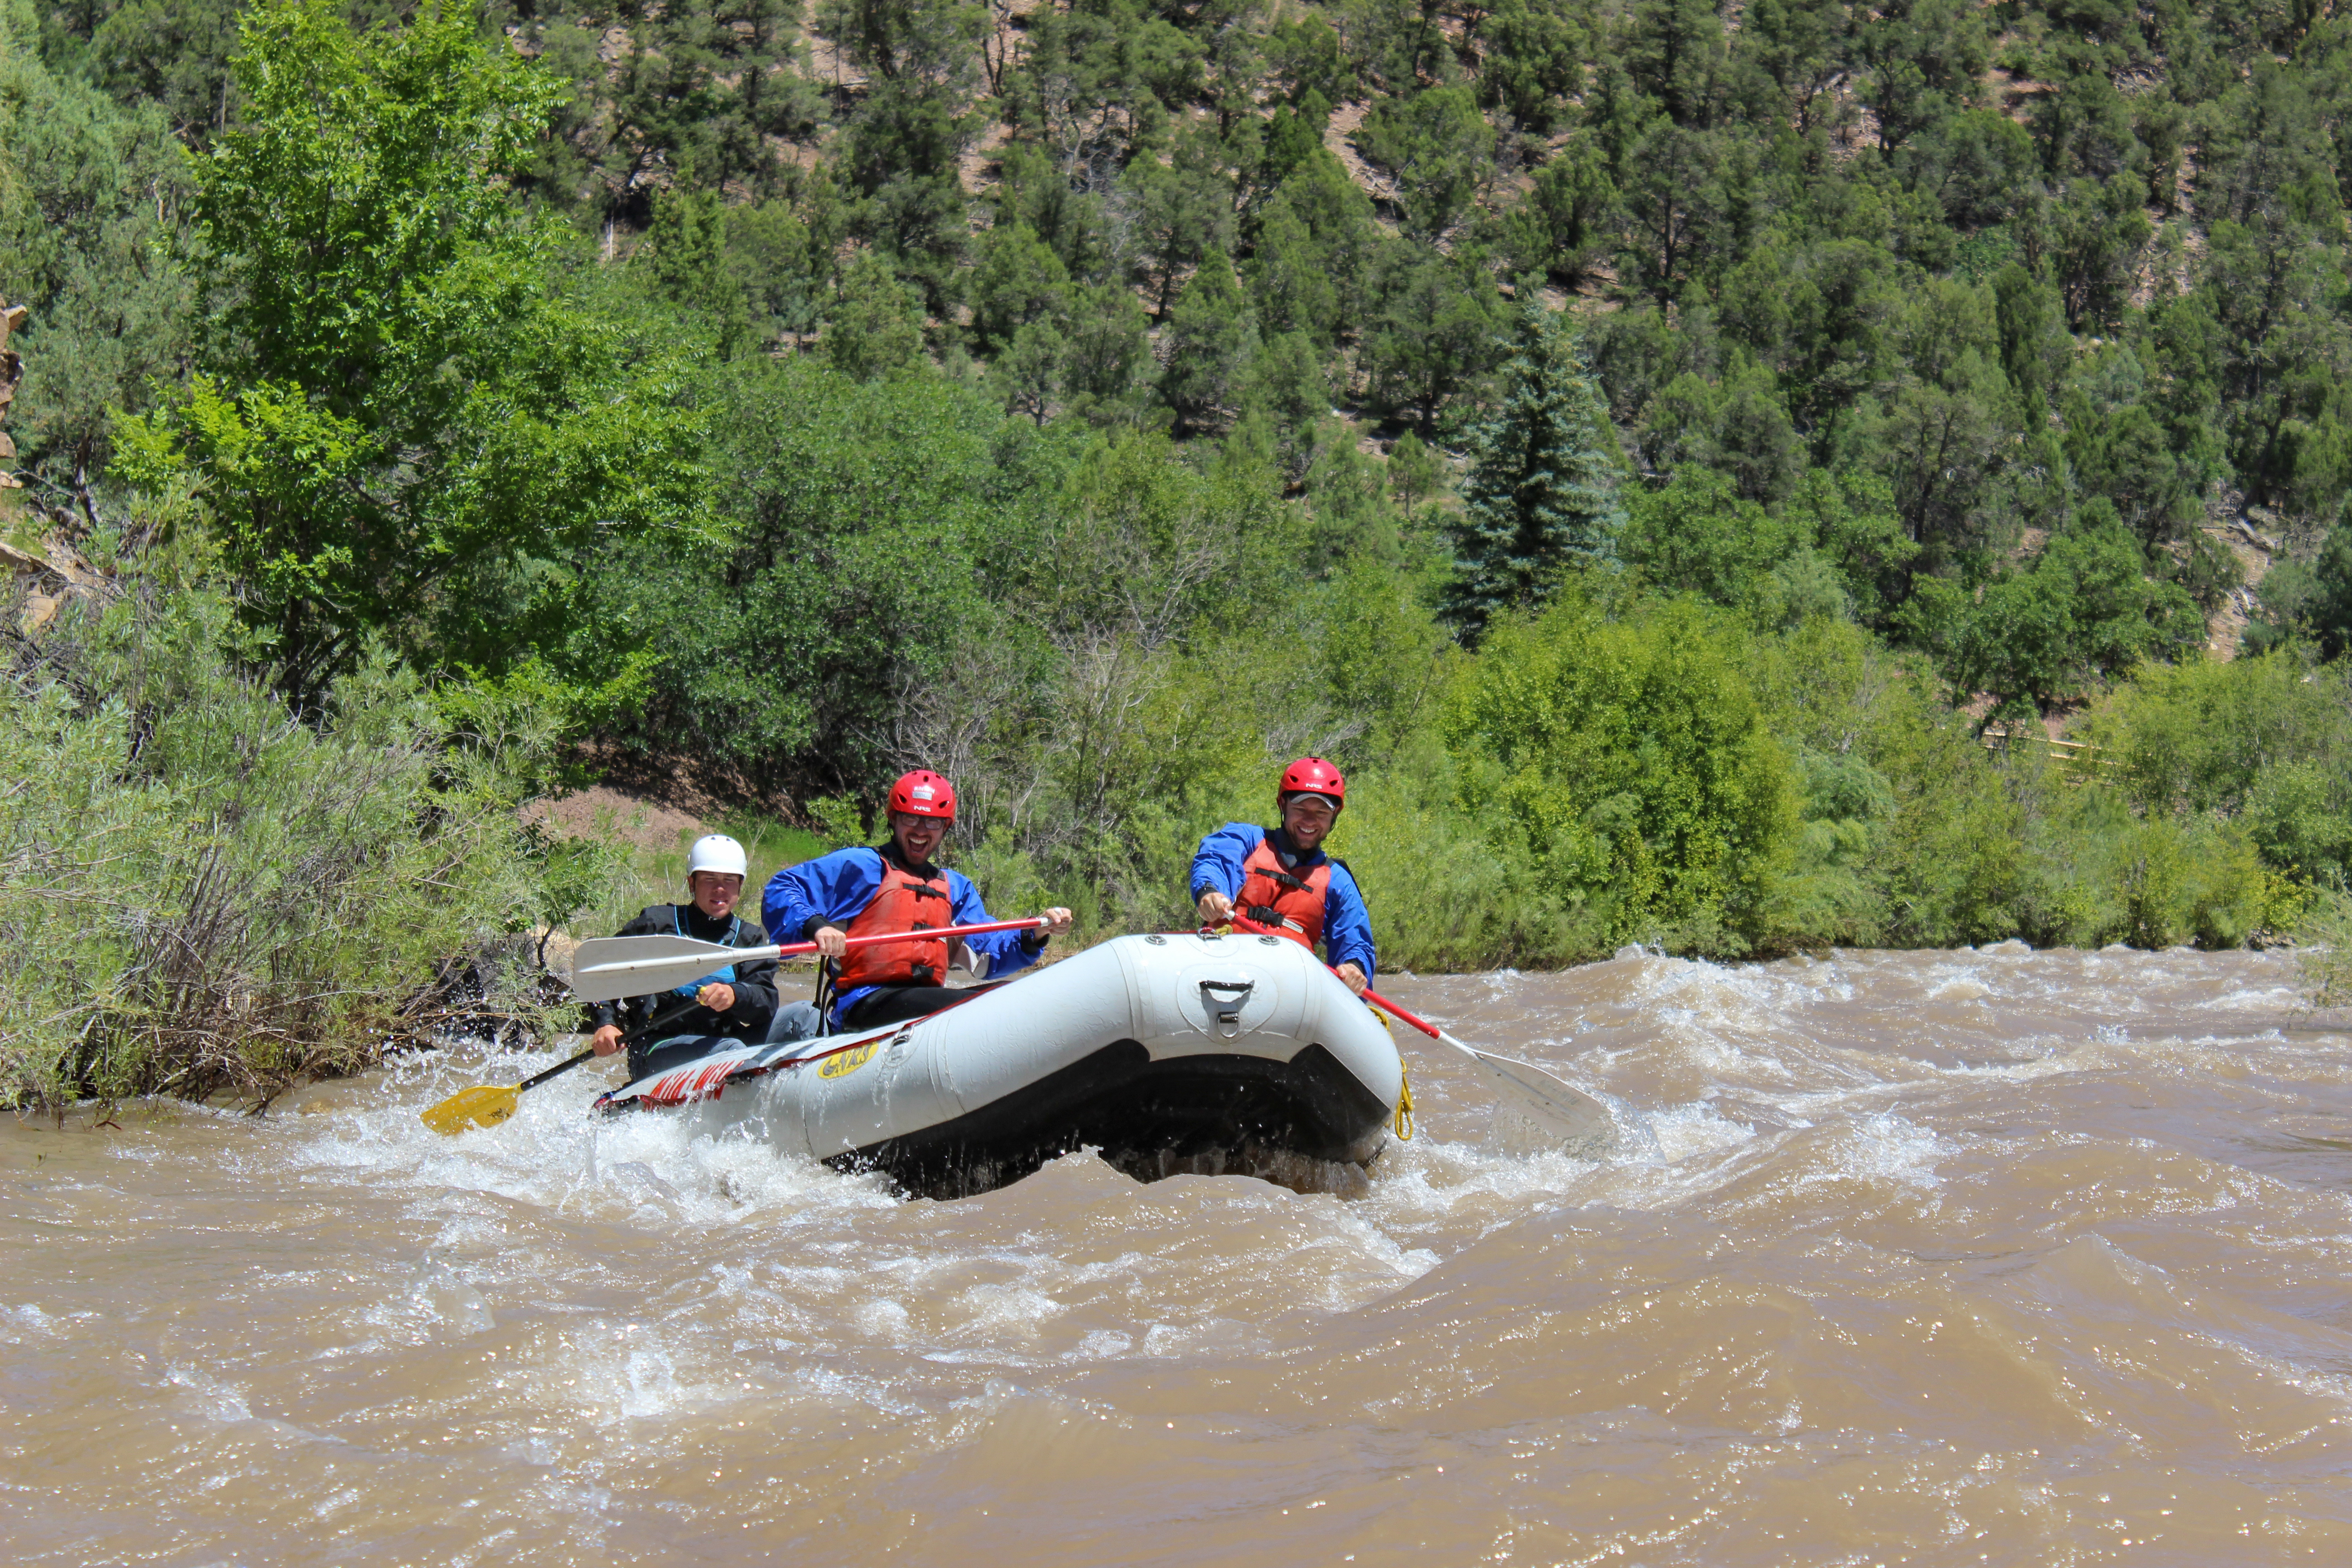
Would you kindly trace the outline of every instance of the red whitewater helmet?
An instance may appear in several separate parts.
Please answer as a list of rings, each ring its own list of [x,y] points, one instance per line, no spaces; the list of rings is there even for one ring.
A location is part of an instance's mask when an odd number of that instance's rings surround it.
[[[1309,793],[1328,797],[1332,803],[1335,813],[1344,808],[1345,779],[1338,768],[1322,758],[1309,756],[1294,761],[1282,773],[1277,789],[1277,802],[1282,805],[1293,794]]]
[[[928,769],[919,769],[903,774],[894,784],[889,792],[887,805],[889,812],[944,819],[951,823],[955,816],[955,795],[950,784],[944,777]]]

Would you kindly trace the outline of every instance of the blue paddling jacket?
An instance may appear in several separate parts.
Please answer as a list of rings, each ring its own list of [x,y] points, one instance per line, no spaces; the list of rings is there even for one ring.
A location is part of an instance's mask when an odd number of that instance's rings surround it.
[[[770,932],[790,932],[776,941],[813,941],[817,930],[827,925],[845,929],[881,892],[884,877],[883,850],[854,846],[776,872],[762,891],[762,918]],[[1033,964],[1045,948],[1043,932],[1004,931],[961,939],[975,954],[987,958],[989,977],[1001,977]],[[952,924],[987,924],[993,920],[971,881],[956,870],[940,868],[950,891]],[[867,984],[836,993],[827,1026],[838,1029],[840,1017],[856,1002],[880,987]]]
[[[1255,824],[1229,823],[1202,837],[1192,863],[1190,880],[1192,901],[1213,889],[1238,901],[1247,875],[1246,863],[1261,846],[1269,846],[1285,868],[1303,876],[1327,865],[1330,870],[1324,895],[1322,936],[1327,963],[1335,967],[1352,961],[1370,981],[1376,973],[1376,950],[1367,907],[1349,868],[1319,849],[1301,855],[1279,827],[1270,831]]]

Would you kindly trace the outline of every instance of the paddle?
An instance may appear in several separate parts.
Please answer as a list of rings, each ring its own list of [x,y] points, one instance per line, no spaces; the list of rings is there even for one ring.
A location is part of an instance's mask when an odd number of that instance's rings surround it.
[[[491,1127],[509,1120],[516,1111],[520,1095],[594,1058],[593,1048],[581,1052],[515,1086],[482,1085],[466,1089],[421,1112],[421,1119],[431,1130],[452,1136],[472,1126]],[[665,1030],[691,1012],[697,1004],[690,999],[660,1014],[624,1037],[624,1047],[635,1044]]]
[[[1601,1104],[1534,1064],[1478,1050],[1368,988],[1361,994],[1364,1000],[1470,1059],[1515,1111],[1560,1144],[1563,1151],[1580,1158],[1596,1159],[1609,1152],[1618,1140],[1612,1118]],[[1235,928],[1264,935],[1280,935],[1235,911],[1228,919]]]
[[[731,948],[680,936],[592,938],[580,943],[574,957],[572,988],[583,1001],[591,1003],[654,993],[692,982],[725,965],[818,952],[814,942],[750,948]],[[938,941],[987,933],[1043,929],[1047,923],[1044,916],[1026,919],[846,938],[846,948],[918,941]]]

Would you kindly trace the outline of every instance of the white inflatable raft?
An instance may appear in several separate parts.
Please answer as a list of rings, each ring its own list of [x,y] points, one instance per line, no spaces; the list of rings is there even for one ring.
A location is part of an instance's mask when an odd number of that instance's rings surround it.
[[[845,1169],[883,1169],[911,1194],[966,1196],[1014,1182],[1057,1156],[1087,1146],[1141,1180],[1183,1172],[1254,1173],[1295,1185],[1318,1185],[1312,1166],[1364,1166],[1381,1152],[1403,1087],[1403,1068],[1382,1020],[1299,944],[1265,936],[1172,934],[1121,938],[974,994],[940,1013],[900,1025],[787,1045],[730,1048],[654,1073],[600,1097],[598,1111],[684,1113],[712,1132],[736,1130]]]

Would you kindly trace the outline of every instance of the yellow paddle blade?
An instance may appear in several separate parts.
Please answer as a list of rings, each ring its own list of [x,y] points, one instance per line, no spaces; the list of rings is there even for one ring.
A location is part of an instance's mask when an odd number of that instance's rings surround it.
[[[441,1133],[454,1135],[474,1126],[491,1127],[509,1120],[518,1108],[520,1087],[485,1085],[468,1088],[421,1112],[421,1120],[430,1128]]]

